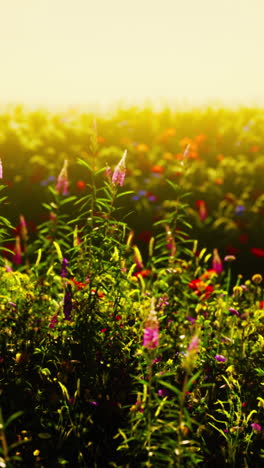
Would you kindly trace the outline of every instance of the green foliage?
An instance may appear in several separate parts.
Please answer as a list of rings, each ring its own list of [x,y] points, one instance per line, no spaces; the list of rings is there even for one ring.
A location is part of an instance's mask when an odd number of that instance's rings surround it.
[[[213,465],[240,467],[261,467],[264,418],[263,385],[263,279],[259,274],[244,282],[241,277],[234,278],[231,264],[223,262],[223,272],[216,271],[211,248],[200,248],[194,237],[193,211],[189,208],[194,194],[185,188],[191,184],[195,171],[187,159],[176,163],[182,171],[186,184],[176,183],[168,177],[164,190],[167,194],[147,244],[148,256],[144,255],[130,226],[125,219],[126,213],[121,205],[132,192],[126,188],[122,191],[96,162],[100,148],[95,124],[89,131],[89,157],[78,157],[85,184],[80,195],[61,195],[56,188],[48,187],[43,206],[49,217],[39,225],[32,243],[28,239],[24,224],[16,234],[22,244],[21,263],[16,263],[3,254],[0,272],[0,400],[2,411],[0,436],[2,449],[0,463],[14,463],[18,466],[50,467],[64,465],[72,466],[123,467],[209,467]],[[104,149],[112,167],[117,163],[121,152]],[[158,143],[169,151],[173,147],[166,131]],[[2,244],[6,242],[11,224],[3,217]],[[33,121],[45,122],[45,116],[35,115]],[[56,138],[62,138],[63,133],[58,122]],[[128,172],[125,183],[134,187]],[[225,223],[214,227],[221,230]],[[77,131],[82,136],[82,124]],[[41,163],[40,156],[33,163]],[[135,151],[144,152],[143,146]]]

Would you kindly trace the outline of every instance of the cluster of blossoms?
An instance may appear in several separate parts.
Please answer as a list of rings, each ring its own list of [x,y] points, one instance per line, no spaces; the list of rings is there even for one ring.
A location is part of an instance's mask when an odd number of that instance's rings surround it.
[[[126,173],[126,162],[127,150],[125,150],[122,157],[120,161],[115,168],[113,174],[112,173],[110,167],[107,167],[106,171],[106,175],[110,178],[111,178],[112,184],[115,186],[123,186]]]
[[[150,312],[147,319],[145,323],[143,342],[143,346],[149,349],[155,349],[159,344],[159,324],[156,311],[155,308],[155,298],[152,298]]]

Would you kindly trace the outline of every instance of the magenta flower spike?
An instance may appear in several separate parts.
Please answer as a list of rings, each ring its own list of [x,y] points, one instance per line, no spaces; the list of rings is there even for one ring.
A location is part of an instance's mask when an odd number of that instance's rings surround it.
[[[218,250],[216,247],[214,250],[213,248],[213,254],[212,267],[215,271],[217,274],[221,274],[223,270],[223,266],[222,261],[219,255]]]
[[[123,186],[126,172],[126,162],[127,150],[125,150],[123,155],[120,161],[116,167],[113,173],[112,177],[112,181],[113,185],[117,186],[118,185]]]
[[[2,161],[0,157],[0,179],[4,178],[3,177],[3,170]]]
[[[195,334],[192,338],[190,343],[187,349],[187,353],[190,353],[191,351],[195,353],[197,353],[199,349],[199,345],[200,341],[198,336],[196,335]]]
[[[59,193],[57,194],[68,195],[68,182],[69,184],[68,177],[68,161],[66,160],[64,160],[64,164],[59,175],[57,179],[56,190]]]
[[[151,305],[151,309],[149,315],[145,324],[143,342],[143,346],[151,350],[156,348],[159,344],[159,324],[156,311],[155,308],[155,298],[152,298]]]

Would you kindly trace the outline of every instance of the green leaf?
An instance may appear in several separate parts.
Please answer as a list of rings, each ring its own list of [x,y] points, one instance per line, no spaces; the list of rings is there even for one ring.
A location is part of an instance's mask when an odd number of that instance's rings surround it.
[[[15,413],[10,416],[4,424],[4,428],[6,429],[13,421],[23,415],[24,413],[23,411],[19,411]]]
[[[60,246],[59,245],[56,241],[53,241],[53,243],[56,249],[59,260],[62,262],[63,258],[63,257]]]

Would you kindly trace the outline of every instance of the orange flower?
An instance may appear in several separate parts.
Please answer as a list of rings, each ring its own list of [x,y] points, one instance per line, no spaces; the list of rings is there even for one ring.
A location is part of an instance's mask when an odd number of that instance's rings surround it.
[[[197,151],[190,151],[188,155],[186,156],[190,159],[198,159],[199,157],[199,155]]]
[[[190,144],[191,146],[192,142],[192,138],[191,140],[189,137],[186,137],[182,138],[179,142],[180,146],[181,146],[185,148],[186,146]]]
[[[224,159],[224,155],[222,154],[218,154],[216,158],[218,161],[222,161]]]
[[[164,167],[157,164],[158,165],[153,165],[151,168],[151,172],[159,174],[162,174],[164,171]]]
[[[249,152],[255,153],[259,151],[260,149],[261,148],[257,145],[252,145],[249,150],[251,151]]]
[[[99,135],[98,134],[97,140],[99,144],[101,144],[105,142],[105,138]]]
[[[166,152],[163,154],[163,158],[166,160],[173,160],[173,156],[172,153],[168,152]]]
[[[136,150],[138,152],[140,152],[145,153],[149,151],[149,147],[148,145],[143,143],[139,143],[138,145],[137,143]]]
[[[204,134],[200,134],[196,136],[195,135],[194,141],[195,139],[195,142],[199,145],[203,143],[207,138],[208,137]]]
[[[223,183],[223,178],[219,177],[214,180],[215,184],[220,185],[224,184]]]

